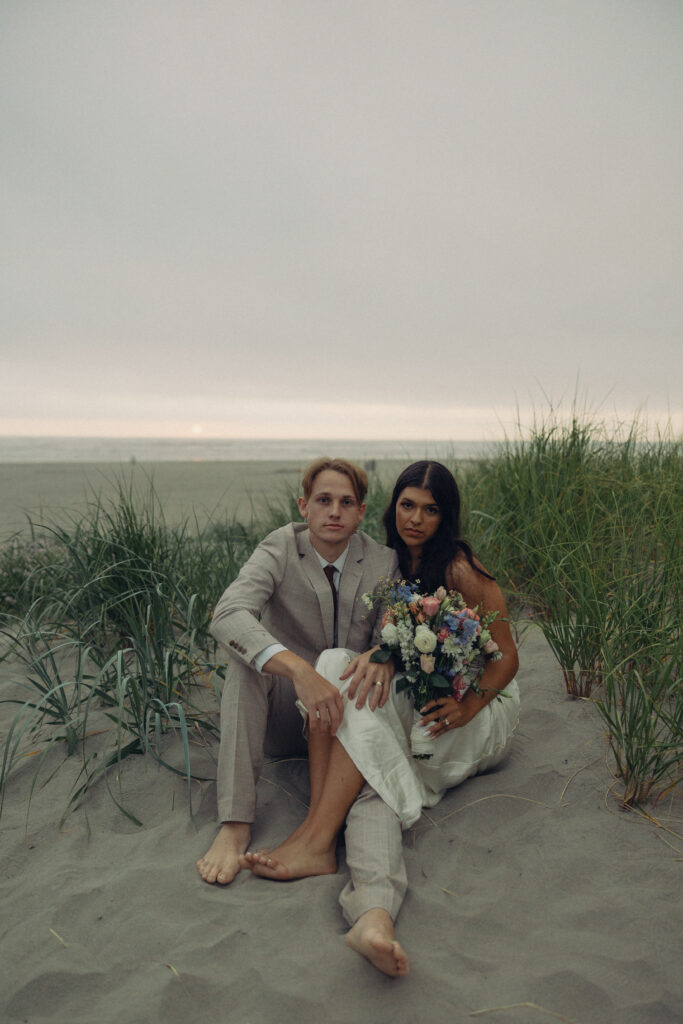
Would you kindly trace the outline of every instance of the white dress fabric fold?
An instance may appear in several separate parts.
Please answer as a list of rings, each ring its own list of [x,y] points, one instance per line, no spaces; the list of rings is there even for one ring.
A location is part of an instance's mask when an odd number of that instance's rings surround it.
[[[336,735],[365,779],[400,818],[403,829],[409,828],[419,819],[423,807],[432,807],[442,798],[446,790],[477,774],[494,767],[507,755],[519,717],[520,700],[517,682],[512,680],[503,692],[507,695],[495,699],[478,713],[466,726],[450,730],[431,743],[433,754],[427,761],[413,758],[410,746],[410,733],[415,720],[414,701],[404,693],[396,694],[397,675],[392,682],[391,695],[385,706],[373,712],[366,706],[357,710],[354,702],[346,700],[343,719]],[[342,648],[322,652],[316,664],[316,670],[346,694],[350,681],[340,681],[339,677],[355,654]]]

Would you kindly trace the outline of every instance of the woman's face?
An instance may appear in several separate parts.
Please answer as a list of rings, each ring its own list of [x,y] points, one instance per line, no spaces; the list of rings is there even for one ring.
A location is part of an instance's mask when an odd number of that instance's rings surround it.
[[[424,546],[436,533],[441,522],[441,512],[430,490],[418,487],[407,487],[399,494],[395,512],[397,533],[408,548],[414,565],[419,561]]]

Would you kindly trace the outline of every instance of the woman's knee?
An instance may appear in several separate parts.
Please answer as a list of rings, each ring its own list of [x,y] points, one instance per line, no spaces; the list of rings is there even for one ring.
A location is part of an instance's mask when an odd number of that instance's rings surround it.
[[[346,649],[340,648],[333,648],[322,651],[317,660],[315,666],[316,671],[325,678],[336,683],[337,683],[341,674],[346,668],[352,659],[353,653]]]

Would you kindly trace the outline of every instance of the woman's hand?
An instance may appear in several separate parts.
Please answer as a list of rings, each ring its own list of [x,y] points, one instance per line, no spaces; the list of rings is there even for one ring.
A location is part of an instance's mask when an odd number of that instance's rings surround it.
[[[423,716],[422,727],[426,729],[431,737],[435,738],[452,729],[463,727],[469,723],[475,716],[479,709],[473,708],[470,702],[457,702],[453,696],[438,699],[438,701],[429,701],[420,711]]]
[[[384,706],[389,697],[391,682],[395,671],[392,659],[383,664],[370,662],[370,656],[377,647],[355,657],[341,676],[342,681],[352,676],[348,691],[349,700],[356,699],[356,708],[360,709],[367,703],[369,708],[373,711],[378,707]]]

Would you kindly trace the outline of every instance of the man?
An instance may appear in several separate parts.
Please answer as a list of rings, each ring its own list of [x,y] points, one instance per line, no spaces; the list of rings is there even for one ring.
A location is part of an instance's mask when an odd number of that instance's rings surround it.
[[[306,752],[297,700],[308,710],[309,731],[314,736],[328,730],[333,736],[343,716],[343,700],[338,690],[312,667],[323,649],[336,646],[364,652],[371,645],[377,630],[376,612],[368,612],[361,595],[397,571],[397,555],[356,530],[364,517],[367,477],[363,470],[344,459],[323,459],[311,463],[304,472],[299,509],[305,523],[288,525],[270,534],[256,549],[233,584],[225,591],[213,615],[212,633],[231,653],[221,706],[221,739],[217,777],[220,829],[207,854],[196,863],[201,877],[209,883],[229,884],[240,869],[240,860],[249,844],[256,807],[256,785],[266,753],[272,757]],[[339,899],[350,925],[381,901],[393,918],[406,888],[402,851],[394,848],[396,830],[382,824],[390,809],[366,786],[349,816],[346,839],[354,844],[353,862],[360,865]],[[356,700],[364,701],[376,681],[386,681],[387,666],[370,664],[360,682]]]

